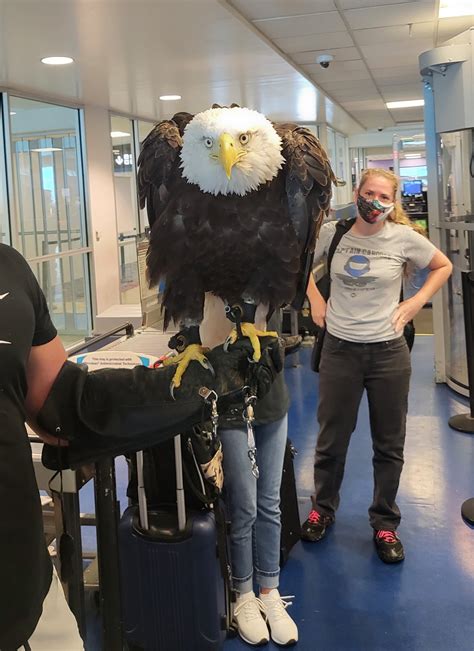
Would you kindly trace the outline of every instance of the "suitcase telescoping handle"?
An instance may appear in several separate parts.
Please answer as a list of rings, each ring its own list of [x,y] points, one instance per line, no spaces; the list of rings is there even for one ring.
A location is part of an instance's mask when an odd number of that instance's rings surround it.
[[[184,530],[186,525],[186,512],[184,491],[183,472],[182,459],[181,438],[178,434],[174,439],[176,477],[177,495],[178,527],[180,531]],[[140,527],[147,532],[149,528],[147,506],[147,502],[145,489],[143,465],[143,452],[139,451],[136,455],[137,467],[137,484]]]

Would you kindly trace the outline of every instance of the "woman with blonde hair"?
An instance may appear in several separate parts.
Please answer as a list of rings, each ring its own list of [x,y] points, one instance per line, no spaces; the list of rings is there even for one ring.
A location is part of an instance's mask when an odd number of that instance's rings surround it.
[[[344,234],[335,250],[330,269],[331,283],[330,297],[326,305],[311,276],[307,291],[313,320],[317,325],[326,329],[319,370],[320,375],[318,417],[320,428],[317,442],[314,467],[315,491],[309,516],[302,527],[302,539],[313,542],[322,540],[328,526],[334,522],[350,437],[356,425],[359,406],[365,389],[368,399],[373,450],[374,491],[372,504],[369,509],[369,519],[377,552],[381,560],[389,564],[404,560],[404,548],[396,532],[400,519],[400,512],[395,500],[402,472],[409,384],[411,371],[409,351],[403,333],[404,327],[448,279],[452,266],[448,258],[429,241],[409,219],[397,200],[398,178],[392,173],[382,169],[369,169],[364,172],[353,197],[357,207],[357,215],[351,228]],[[400,303],[400,292],[404,269],[407,264],[430,269],[426,281],[415,295]],[[335,232],[336,222],[329,222],[322,227],[316,248],[315,262],[327,254]]]

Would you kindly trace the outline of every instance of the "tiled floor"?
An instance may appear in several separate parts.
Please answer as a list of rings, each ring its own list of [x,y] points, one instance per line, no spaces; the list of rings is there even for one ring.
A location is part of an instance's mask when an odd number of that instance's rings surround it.
[[[357,428],[352,439],[336,524],[322,543],[298,543],[281,575],[281,593],[296,595],[290,611],[299,625],[301,651],[382,651],[389,649],[408,651],[474,651],[474,532],[463,523],[459,512],[463,500],[474,495],[474,438],[451,430],[446,422],[453,413],[468,411],[467,401],[443,386],[433,383],[433,338],[418,337],[412,354],[413,370],[406,449],[406,461],[398,500],[403,518],[399,532],[405,545],[406,561],[398,566],[386,566],[379,561],[373,548],[367,515],[372,489],[371,450],[366,402],[362,404]],[[317,429],[316,414],[317,376],[309,370],[309,348],[304,348],[287,359],[286,377],[291,391],[290,434],[298,450],[296,466],[301,518],[306,518],[312,486],[313,451]],[[97,624],[92,618],[88,651],[99,651]],[[236,637],[226,642],[224,651],[234,651],[250,647]],[[119,491],[123,496],[125,478],[122,465],[118,471]],[[85,503],[82,510],[91,510]]]

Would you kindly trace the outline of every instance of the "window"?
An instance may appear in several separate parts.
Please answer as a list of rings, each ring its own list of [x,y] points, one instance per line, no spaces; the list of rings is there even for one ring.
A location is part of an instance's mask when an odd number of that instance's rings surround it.
[[[0,167],[0,243],[10,243],[9,221],[8,206],[8,201],[6,187],[6,165],[4,164],[5,158],[5,148],[3,136],[3,129],[0,129],[0,155],[2,159],[2,164]],[[3,109],[0,101],[0,111]],[[2,123],[1,114],[0,116],[0,124]]]
[[[136,175],[136,166],[134,142],[134,125],[131,119],[118,116],[111,116],[111,135],[114,177],[115,198],[120,270],[120,300],[122,304],[135,303],[140,303],[137,256],[137,236],[139,232]]]
[[[79,121],[79,110],[17,97],[9,97],[4,105],[9,124],[12,188],[12,214],[11,237],[12,245],[19,250],[30,263],[46,296],[53,320],[66,345],[83,338],[91,332],[89,256],[85,215]]]

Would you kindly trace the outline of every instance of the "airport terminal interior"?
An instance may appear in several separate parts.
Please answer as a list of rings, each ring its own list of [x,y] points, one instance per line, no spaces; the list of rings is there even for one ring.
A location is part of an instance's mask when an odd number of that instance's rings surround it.
[[[409,217],[454,264],[450,280],[416,316],[404,467],[398,497],[402,518],[399,532],[407,554],[404,563],[382,564],[376,555],[367,513],[373,489],[369,411],[364,397],[352,437],[336,523],[320,543],[296,542],[281,572],[281,595],[291,595],[288,611],[300,629],[297,647],[303,651],[380,651],[391,648],[413,651],[472,651],[474,647],[474,505],[470,501],[474,493],[474,0],[0,0],[0,149],[4,163],[0,169],[0,241],[17,249],[29,263],[44,293],[55,326],[71,359],[87,362],[86,355],[101,352],[118,362],[124,354],[140,363],[166,355],[170,333],[163,334],[163,286],[148,288],[145,266],[150,230],[146,209],[139,205],[137,177],[139,152],[155,124],[179,112],[200,113],[213,105],[249,107],[265,115],[272,123],[296,123],[318,137],[336,177],[326,222],[355,216],[354,191],[364,170],[380,167],[400,177],[399,199]],[[129,465],[123,457],[63,473],[62,483],[41,465],[42,442],[28,429],[41,500],[46,538],[53,561],[60,567],[58,536],[67,529],[76,542],[63,585],[88,651],[135,650],[122,623],[117,552],[116,523],[128,505]],[[281,335],[300,339],[286,350],[284,372],[291,399],[288,435],[295,449],[294,465],[300,523],[307,519],[311,504],[320,376],[310,369],[314,329],[307,300],[300,311],[282,307]],[[428,269],[413,269],[404,279],[404,298],[412,297],[426,281]],[[211,649],[229,651],[250,648],[238,635],[232,634]],[[172,647],[146,647],[152,651],[200,651],[204,648],[176,644]],[[313,270],[317,279],[324,272],[321,265]]]

